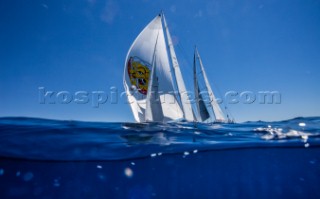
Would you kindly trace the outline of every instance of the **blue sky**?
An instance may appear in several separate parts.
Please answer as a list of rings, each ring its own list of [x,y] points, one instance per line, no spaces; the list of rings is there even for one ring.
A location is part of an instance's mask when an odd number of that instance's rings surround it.
[[[125,104],[125,98],[121,98],[115,105],[110,100],[110,87],[117,87],[120,94],[123,90],[122,80],[124,60],[131,43],[143,28],[163,9],[174,41],[177,54],[188,87],[191,88],[191,65],[193,57],[193,46],[197,45],[214,91],[219,91],[220,96],[229,91],[250,91],[254,93],[261,91],[279,91],[281,95],[281,104],[261,104],[257,101],[251,104],[238,103],[229,105],[229,109],[237,121],[256,120],[278,120],[301,116],[320,116],[320,1],[316,0],[258,0],[166,1],[140,0],[134,1],[98,0],[34,0],[30,1],[18,0],[5,0],[0,2],[0,116],[23,116],[73,120],[102,121],[134,121],[129,105]],[[90,103],[84,104],[71,103],[41,104],[39,100],[39,87],[43,87],[48,91],[67,91],[74,96],[77,91],[103,91],[109,94],[108,101],[97,108]]]

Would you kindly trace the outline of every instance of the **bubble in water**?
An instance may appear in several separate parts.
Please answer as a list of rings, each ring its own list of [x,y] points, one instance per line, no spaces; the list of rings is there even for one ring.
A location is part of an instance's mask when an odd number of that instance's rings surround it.
[[[41,187],[35,187],[33,193],[34,196],[38,196],[42,194],[43,192],[43,188]]]
[[[156,155],[161,156],[163,154],[160,152]]]
[[[310,146],[310,145],[311,144],[307,143],[304,145],[306,149],[307,148]]]
[[[0,175],[1,177],[4,173],[4,169],[0,169]]]
[[[311,164],[315,164],[317,162],[314,160],[310,160],[309,163]]]
[[[185,156],[189,155],[189,153],[190,152],[186,151],[184,153]]]
[[[56,187],[59,187],[60,185],[59,179],[54,179],[54,183],[52,184]]]
[[[125,167],[124,174],[129,178],[131,178],[133,176],[133,172],[131,168],[127,167],[126,169]]]
[[[17,177],[19,177],[21,173],[20,171],[17,171],[16,174]]]
[[[32,179],[34,176],[32,172],[27,172],[24,176],[24,178],[23,176],[24,181],[28,182],[28,181],[32,180]]]
[[[136,164],[134,162],[130,162],[132,163],[130,164],[134,166]]]
[[[158,155],[156,153],[152,153],[150,156],[152,157],[156,157]]]
[[[305,127],[306,125],[306,124],[302,122],[298,124],[300,127]]]
[[[98,170],[99,169],[102,169],[102,166],[101,165],[97,165]]]
[[[196,149],[192,151],[194,152],[192,153],[197,153],[199,151]]]
[[[98,178],[103,181],[106,179],[105,175],[101,174],[98,174]]]

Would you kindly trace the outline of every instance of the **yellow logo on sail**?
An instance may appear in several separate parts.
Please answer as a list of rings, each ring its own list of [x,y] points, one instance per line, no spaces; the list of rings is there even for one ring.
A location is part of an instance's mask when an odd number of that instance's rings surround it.
[[[132,86],[136,87],[139,92],[145,95],[147,94],[148,88],[149,79],[150,69],[150,64],[147,63],[137,57],[130,57],[130,58],[127,65],[128,65],[128,73]]]

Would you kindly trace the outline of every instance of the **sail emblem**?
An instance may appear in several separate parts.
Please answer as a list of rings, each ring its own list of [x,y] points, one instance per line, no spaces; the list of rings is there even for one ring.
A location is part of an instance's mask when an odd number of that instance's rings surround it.
[[[139,58],[135,56],[129,58],[128,63],[127,65],[129,78],[132,85],[133,90],[137,89],[140,93],[146,95],[148,90],[149,78],[150,71],[151,65]]]

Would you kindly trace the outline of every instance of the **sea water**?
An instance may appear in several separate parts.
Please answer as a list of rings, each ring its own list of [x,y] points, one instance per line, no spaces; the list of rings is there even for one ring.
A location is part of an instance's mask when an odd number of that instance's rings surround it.
[[[41,198],[45,199],[68,198],[174,198],[320,198],[320,117],[310,117],[274,122],[248,122],[236,124],[206,124],[184,123],[158,124],[110,123],[70,121],[63,121],[28,118],[0,118],[0,198]]]

